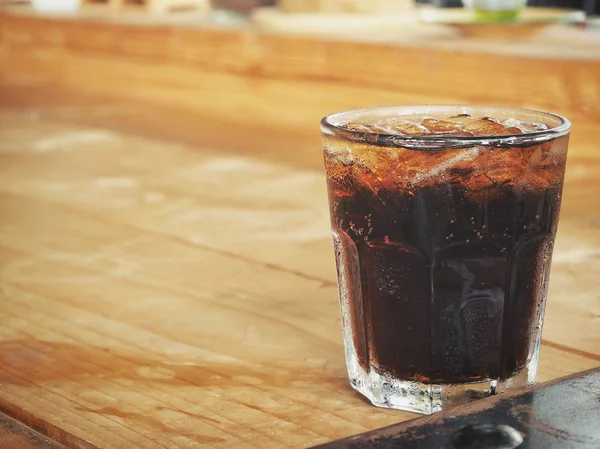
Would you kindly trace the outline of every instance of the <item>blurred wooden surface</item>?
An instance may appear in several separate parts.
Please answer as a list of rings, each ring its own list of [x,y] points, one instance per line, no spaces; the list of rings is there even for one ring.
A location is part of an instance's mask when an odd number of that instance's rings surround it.
[[[82,448],[303,447],[405,420],[416,415],[373,408],[351,390],[346,381],[318,126],[319,117],[336,109],[380,103],[498,103],[547,108],[566,115],[574,121],[559,234],[556,245],[538,380],[547,380],[600,365],[600,209],[596,195],[600,185],[600,109],[600,60],[557,56],[546,58],[417,48],[413,46],[355,44],[224,31],[152,27],[132,27],[4,15],[0,19],[0,410],[65,446]],[[0,434],[13,435],[0,419]]]

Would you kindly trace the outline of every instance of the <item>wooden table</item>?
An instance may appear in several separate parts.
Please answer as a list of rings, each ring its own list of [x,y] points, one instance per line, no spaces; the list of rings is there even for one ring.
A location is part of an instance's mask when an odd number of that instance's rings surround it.
[[[556,244],[538,379],[544,381],[600,365],[600,200],[600,136],[597,103],[600,62],[432,52],[422,57],[412,48],[370,47],[372,57],[402,51],[398,60],[415,62],[402,81],[388,76],[394,66],[388,59],[370,79],[362,73],[348,73],[338,52],[355,48],[349,44],[291,40],[280,43],[268,38],[238,38],[255,53],[245,61],[215,62],[212,54],[196,55],[195,65],[160,56],[161,49],[135,37],[158,40],[160,29],[126,29],[131,41],[157,50],[135,58],[129,46],[109,54],[101,47],[122,30],[89,25],[93,41],[82,42],[85,25],[0,17],[0,386],[0,447],[155,448],[304,447],[416,417],[409,413],[376,409],[351,390],[346,379],[318,127],[320,115],[356,103],[368,104],[386,98],[393,102],[441,102],[453,98],[467,102],[521,103],[552,109],[570,116],[575,124],[570,152],[560,229]],[[464,67],[451,65],[453,56],[475,68],[482,59],[499,67],[496,80],[514,88],[503,94],[486,88],[478,75],[461,81]],[[418,84],[419,72],[436,77],[440,66],[447,68],[446,78],[460,80],[450,96],[438,85]],[[217,34],[214,41],[231,47],[233,38]],[[274,64],[283,53],[291,61],[287,68]],[[399,90],[395,83],[412,83],[415,89]],[[517,76],[517,65],[531,69]],[[512,83],[500,79],[512,72]],[[239,69],[253,60],[253,69]]]

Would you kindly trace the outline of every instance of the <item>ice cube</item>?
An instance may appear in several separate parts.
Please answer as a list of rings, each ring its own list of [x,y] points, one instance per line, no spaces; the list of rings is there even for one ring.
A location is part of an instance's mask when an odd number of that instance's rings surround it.
[[[420,151],[404,150],[399,159],[397,164],[394,168],[394,175],[396,176],[398,184],[410,185],[410,180],[421,173],[429,170],[432,164],[431,159],[431,154],[429,153]]]
[[[526,165],[522,158],[521,148],[509,148],[507,149],[490,149],[486,150],[482,157],[477,160],[476,164],[479,172],[485,176],[491,181],[496,184],[502,184],[511,182],[520,177]]]
[[[346,123],[346,124],[342,126],[351,131],[366,132],[371,132],[371,129],[369,125],[358,123]]]
[[[534,189],[538,189],[543,190],[549,188],[551,184],[551,179],[552,173],[547,170],[532,169],[527,172],[520,180],[519,184],[521,184],[523,188],[529,190]]]
[[[521,123],[521,121],[517,119],[513,118],[510,118],[506,119],[501,122],[504,126],[508,128],[513,127],[519,127],[519,126]]]
[[[475,198],[486,195],[488,190],[494,185],[493,181],[489,177],[482,175],[473,175],[471,176],[467,176],[464,181],[463,186],[467,188],[471,197]]]
[[[505,127],[509,128],[514,127],[520,129],[521,133],[528,133],[546,130],[549,128],[545,124],[537,122],[529,121],[525,121],[513,118],[508,118],[510,119],[505,119],[502,123]]]
[[[523,133],[523,132],[520,128],[515,126],[510,126],[512,127],[506,127],[496,133],[498,135],[518,135]]]
[[[472,132],[461,128],[457,128],[457,129],[453,131],[446,134],[445,135],[458,136],[469,137],[473,137],[477,135]]]
[[[449,117],[447,120],[451,122],[457,123],[463,125],[465,125],[473,121],[473,119],[471,115],[467,114],[460,114]]]
[[[464,129],[472,132],[477,136],[494,135],[503,130],[505,126],[492,118],[488,117],[483,117],[464,125]]]
[[[548,142],[534,147],[523,149],[524,157],[527,162],[526,169],[526,177],[530,185],[530,186],[542,189],[546,188],[552,183],[556,182],[555,180],[557,172],[556,167],[553,162],[553,157],[550,151],[552,143]]]
[[[446,172],[461,165],[473,161],[481,152],[481,147],[475,147],[461,150],[457,153],[452,153],[453,155],[442,162],[417,173],[410,179],[410,184],[416,186],[434,178],[434,179]]]
[[[430,134],[429,129],[419,124],[410,121],[404,120],[399,120],[394,123],[393,127],[396,133],[407,135],[417,136]]]
[[[366,124],[354,123],[348,123],[344,125],[345,128],[354,131],[374,133],[377,134],[405,135],[414,135],[416,136],[430,134],[430,131],[425,127],[417,123],[405,120],[390,118],[388,119]]]
[[[525,156],[528,160],[528,166],[533,169],[537,168],[541,165],[542,159],[544,155],[544,151],[541,145],[539,146],[531,147],[524,149]]]
[[[369,130],[370,132],[380,134],[396,134],[397,132],[391,124],[377,123],[379,124],[374,124],[370,125]]]
[[[339,145],[327,144],[324,146],[326,155],[326,161],[335,162],[339,163],[345,166],[350,165],[354,163],[354,157],[353,150],[349,146],[345,145]]]
[[[519,125],[517,126],[525,133],[529,133],[543,131],[548,129],[548,126],[543,123],[534,122],[530,121],[520,121]]]
[[[458,129],[462,128],[462,124],[450,121],[440,120],[435,119],[431,118],[426,118],[422,120],[421,125],[426,128],[430,131],[434,133],[446,133],[458,130]]]

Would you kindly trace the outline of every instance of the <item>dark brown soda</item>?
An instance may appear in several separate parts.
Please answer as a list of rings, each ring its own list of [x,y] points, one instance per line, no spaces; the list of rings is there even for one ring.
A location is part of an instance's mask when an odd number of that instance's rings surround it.
[[[539,341],[553,241],[557,226],[562,183],[542,183],[538,186],[512,182],[493,183],[474,193],[468,171],[412,189],[374,189],[349,172],[347,176],[328,176],[332,223],[338,255],[338,273],[344,272],[354,280],[346,286],[354,348],[359,364],[366,370],[374,368],[397,379],[434,383],[457,383],[489,379],[506,379],[523,369],[532,356]]]

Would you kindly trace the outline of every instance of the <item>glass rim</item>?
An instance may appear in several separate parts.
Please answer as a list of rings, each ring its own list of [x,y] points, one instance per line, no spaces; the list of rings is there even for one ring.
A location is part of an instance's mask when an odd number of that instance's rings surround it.
[[[511,147],[530,146],[563,136],[570,132],[571,124],[568,119],[560,115],[545,111],[527,108],[483,105],[412,105],[378,106],[346,110],[327,115],[320,121],[322,135],[332,135],[356,142],[379,146],[437,150],[478,146]],[[462,136],[443,134],[417,136],[368,132],[348,129],[340,126],[344,117],[350,118],[356,115],[367,113],[377,113],[402,116],[406,116],[418,114],[450,112],[460,114],[469,109],[485,109],[508,113],[514,113],[535,114],[559,121],[559,125],[548,129],[526,133],[502,135]]]

